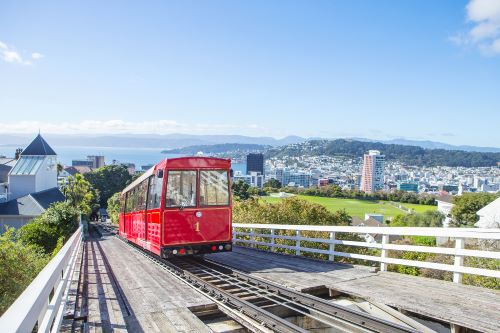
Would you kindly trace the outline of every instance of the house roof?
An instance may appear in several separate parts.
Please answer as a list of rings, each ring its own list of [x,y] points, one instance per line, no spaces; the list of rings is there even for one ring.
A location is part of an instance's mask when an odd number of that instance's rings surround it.
[[[67,167],[63,169],[70,174],[71,176],[75,176],[74,175],[79,173],[79,172],[75,167],[71,166]]]
[[[2,158],[4,157],[0,158],[0,166],[4,166],[13,167],[16,163],[16,159],[14,158]]]
[[[49,155],[57,155],[55,152],[48,144],[39,133],[36,138],[28,145],[28,147],[23,150],[21,154],[22,156],[33,155],[40,155],[44,156]]]
[[[494,213],[499,214],[500,212],[500,197],[499,197],[487,205],[480,209],[477,213],[477,215],[482,216],[492,214]]]
[[[437,197],[436,196],[436,201],[439,201],[449,203],[453,203],[453,196],[448,194],[443,194],[445,193],[441,194]]]
[[[38,203],[41,206],[45,209],[47,209],[52,203],[57,202],[61,202],[65,200],[65,197],[63,193],[56,187],[50,189],[30,194]]]
[[[10,172],[11,175],[35,175],[39,169],[42,164],[45,157],[43,156],[33,156],[29,155],[27,156],[21,156],[15,165]]]
[[[357,226],[363,223],[364,221],[364,220],[356,216],[353,216],[351,220],[351,226]]]
[[[479,220],[475,225],[476,227],[489,228],[500,228],[500,197],[495,200],[484,207],[477,212],[480,218]]]
[[[384,224],[375,219],[371,217],[365,220],[360,219],[362,218],[356,217],[352,217],[351,226],[363,226],[376,227],[385,226]]]
[[[43,213],[52,203],[57,202],[64,201],[65,197],[59,189],[56,187],[51,189],[46,190],[26,195],[0,204],[0,215],[14,215],[37,216]]]
[[[84,174],[92,171],[92,168],[91,168],[87,166],[73,166],[74,169],[76,169],[77,173]]]

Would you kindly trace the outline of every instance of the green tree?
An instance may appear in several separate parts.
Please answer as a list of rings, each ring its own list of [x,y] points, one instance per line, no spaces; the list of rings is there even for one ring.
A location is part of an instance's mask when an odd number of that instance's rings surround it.
[[[282,186],[281,182],[276,179],[272,178],[265,182],[263,186],[266,187],[274,188],[278,189],[282,187]]]
[[[390,223],[390,226],[395,227],[442,227],[442,223],[445,217],[443,214],[437,211],[426,211],[422,213],[409,214],[405,215],[401,214],[394,217]]]
[[[232,187],[232,192],[234,197],[241,200],[247,200],[250,196],[249,190],[250,186],[246,183],[240,180],[236,182],[233,182]]]
[[[55,249],[60,238],[63,239],[63,237],[58,234],[57,229],[47,223],[44,218],[37,218],[22,226],[17,232],[17,236],[18,240],[24,244],[38,247],[42,251],[47,255],[54,252]]]
[[[96,196],[92,187],[90,183],[80,174],[77,174],[73,177],[69,177],[67,182],[62,189],[67,201],[74,207],[86,215],[90,214],[92,210],[92,205],[93,201]]]
[[[8,229],[0,238],[0,317],[31,282],[49,261],[50,256],[43,252],[39,247],[16,241],[14,231],[14,229]]]
[[[496,194],[484,193],[465,193],[459,196],[455,196],[453,200],[453,207],[451,211],[452,219],[451,224],[456,227],[473,227],[475,223],[479,220],[479,216],[475,213],[479,210],[497,198]]]
[[[120,192],[116,192],[118,193],[113,194],[113,196],[108,199],[107,204],[107,211],[113,224],[118,224],[119,220],[119,215],[121,206],[120,199]]]
[[[64,240],[68,239],[78,227],[78,221],[79,211],[72,205],[68,202],[60,202],[53,204],[41,215],[32,220],[17,231],[16,235],[18,240],[24,244],[38,247],[47,254],[52,254],[57,247],[61,237]]]
[[[99,203],[101,207],[106,207],[108,199],[115,193],[123,190],[126,186],[131,181],[132,177],[129,173],[126,166],[122,165],[109,165],[97,169],[91,172],[85,174],[85,179],[89,181],[93,188],[97,189],[99,193]]]

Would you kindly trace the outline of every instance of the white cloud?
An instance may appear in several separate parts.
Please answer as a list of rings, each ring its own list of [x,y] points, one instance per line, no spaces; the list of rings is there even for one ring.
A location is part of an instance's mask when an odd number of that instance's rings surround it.
[[[37,52],[33,52],[35,53],[32,53],[31,57],[33,58],[31,59],[37,60],[42,58],[45,56],[42,54]]]
[[[37,60],[42,59],[43,55],[37,52],[31,53],[31,60],[25,59],[23,57],[15,48],[8,45],[0,41],[0,59],[8,63],[23,65],[30,65],[34,64],[32,60]]]
[[[450,37],[450,41],[458,45],[472,45],[478,47],[481,52],[486,55],[500,55],[500,0],[470,0],[466,7],[467,17],[468,22],[472,26],[468,31],[459,33],[454,36]]]
[[[0,133],[20,134],[27,133],[35,133],[40,130],[43,133],[60,134],[169,134],[176,133],[199,134],[225,134],[244,133],[248,134],[253,133],[257,134],[267,130],[255,124],[249,125],[217,124],[204,124],[198,123],[192,124],[186,123],[182,123],[172,120],[142,121],[134,121],[112,120],[103,121],[95,120],[85,120],[78,122],[68,122],[56,123],[36,121],[25,121],[13,123],[4,123],[0,122]]]

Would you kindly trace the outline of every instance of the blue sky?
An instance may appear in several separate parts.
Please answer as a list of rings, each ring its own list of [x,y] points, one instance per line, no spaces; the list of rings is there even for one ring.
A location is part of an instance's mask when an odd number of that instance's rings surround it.
[[[145,2],[97,1],[72,2],[64,1],[2,1],[0,7],[0,133],[23,133],[41,130],[48,133],[176,133],[267,135],[277,137],[292,135],[331,137],[405,138],[471,145],[500,146],[500,1],[487,0],[395,1],[283,1],[149,1]]]

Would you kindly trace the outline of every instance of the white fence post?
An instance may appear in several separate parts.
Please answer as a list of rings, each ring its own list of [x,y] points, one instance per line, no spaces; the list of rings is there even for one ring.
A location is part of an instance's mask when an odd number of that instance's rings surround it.
[[[299,256],[300,256],[301,251],[300,250],[300,239],[299,239],[301,235],[300,230],[296,230],[296,255]]]
[[[387,271],[387,265],[384,261],[387,257],[387,250],[385,246],[386,245],[389,243],[389,235],[384,235],[386,234],[382,235],[382,243],[381,258],[382,260],[380,264],[380,271]]]
[[[255,239],[254,232],[254,228],[251,228],[250,231],[250,235],[251,247],[254,248],[255,248],[255,243],[254,245]]]
[[[464,262],[464,256],[455,254],[454,262],[454,266],[457,267],[462,267]],[[464,249],[464,239],[462,238],[456,238],[455,243],[455,250],[459,250]],[[462,283],[462,276],[463,274],[459,272],[454,272],[453,275],[453,282],[456,283]]]
[[[444,271],[453,273],[455,282],[459,284],[463,274],[500,278],[500,270],[478,267],[470,267],[464,266],[465,257],[487,258],[496,260],[500,258],[500,252],[484,250],[466,249],[464,245],[467,239],[474,239],[496,241],[500,241],[500,232],[493,229],[469,228],[442,228],[380,227],[326,226],[311,225],[250,224],[233,223],[233,227],[237,230],[243,228],[249,232],[235,232],[235,239],[240,233],[248,237],[238,239],[238,243],[243,243],[250,247],[257,247],[256,235],[267,240],[259,242],[266,245],[271,252],[283,252],[291,254],[300,255],[304,252],[322,254],[332,261],[341,257],[379,263],[379,271],[388,271],[388,265],[399,265]],[[457,240],[455,247],[425,246],[419,245],[393,244],[389,241],[392,236],[416,236],[449,237]],[[455,259],[454,263],[447,263],[404,259],[396,257],[390,258],[391,251],[407,251],[421,253],[430,253],[451,256]],[[374,234],[381,235],[381,242],[374,242],[373,237],[365,237],[365,240],[345,240],[340,237],[336,240],[338,233],[353,233],[361,236]],[[330,237],[302,237],[306,231],[323,232],[328,233]],[[351,250],[351,247],[371,249],[381,252],[377,255]],[[347,245],[347,249],[340,250],[336,244]],[[315,244],[322,244],[321,249]],[[263,231],[255,232],[255,229]],[[282,231],[287,233],[282,235]],[[302,239],[305,243],[301,244]]]
[[[335,245],[333,242],[335,239],[335,232],[330,232],[329,239],[330,237],[329,252],[329,259],[330,261],[334,261],[334,257]]]

